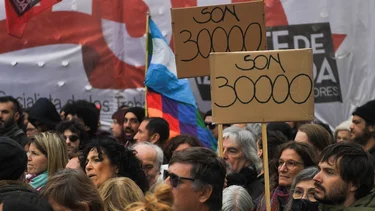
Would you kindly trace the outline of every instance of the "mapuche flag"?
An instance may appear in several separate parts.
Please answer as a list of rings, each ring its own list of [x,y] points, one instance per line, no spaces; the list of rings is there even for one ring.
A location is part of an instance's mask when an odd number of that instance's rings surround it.
[[[47,9],[51,7],[62,0],[5,0],[6,17],[7,27],[8,33],[14,36],[18,37],[22,37],[24,31],[26,27],[27,21],[34,16]]]

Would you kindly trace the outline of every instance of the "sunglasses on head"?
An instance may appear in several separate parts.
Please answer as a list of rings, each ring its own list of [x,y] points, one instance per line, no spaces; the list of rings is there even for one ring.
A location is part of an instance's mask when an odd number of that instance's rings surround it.
[[[192,178],[181,177],[173,173],[170,173],[166,170],[164,170],[164,180],[166,180],[169,176],[170,180],[170,183],[173,188],[176,188],[182,179],[183,180],[188,180],[192,181],[196,180]]]
[[[64,139],[70,138],[68,139],[72,142],[76,142],[79,138],[79,136],[75,135],[71,135],[69,136],[64,136],[63,135]]]

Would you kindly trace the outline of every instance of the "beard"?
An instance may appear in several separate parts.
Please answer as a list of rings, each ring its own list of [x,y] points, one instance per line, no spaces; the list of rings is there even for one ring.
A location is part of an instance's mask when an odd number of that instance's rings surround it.
[[[368,127],[365,127],[362,134],[358,136],[355,136],[353,140],[355,142],[363,146],[365,146],[368,142],[372,135],[371,132]]]
[[[0,130],[2,130],[10,127],[15,124],[15,120],[16,119],[12,118],[8,120],[0,120]]]
[[[319,198],[315,192],[314,198],[317,200],[321,203],[331,205],[343,204],[345,202],[348,189],[348,184],[344,183],[341,185],[335,185],[328,193],[327,191],[322,185],[316,182],[315,182],[314,186],[316,187],[314,188],[320,189],[320,191],[324,193],[324,197],[323,198]]]

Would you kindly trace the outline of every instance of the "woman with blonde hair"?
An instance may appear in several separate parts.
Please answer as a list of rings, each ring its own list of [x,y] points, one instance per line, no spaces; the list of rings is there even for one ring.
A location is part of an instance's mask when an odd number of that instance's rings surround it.
[[[144,195],[142,191],[134,181],[129,178],[125,177],[118,177],[107,180],[104,184],[99,187],[99,192],[104,202],[104,207],[105,211],[114,211],[123,210],[130,204],[134,202],[144,201]]]
[[[66,147],[65,140],[63,140],[61,136],[54,132],[43,132],[35,135],[31,138],[30,145],[28,153],[28,157],[27,172],[32,175],[29,179],[29,183],[35,190],[39,191],[47,182],[48,178],[54,175],[59,169],[64,169],[68,161],[67,149]]]
[[[153,194],[149,193],[146,196],[144,202],[136,202],[131,204],[125,208],[125,211],[172,211],[172,208],[174,200],[171,186],[170,186],[166,184],[162,184],[158,186],[157,186],[154,193]]]

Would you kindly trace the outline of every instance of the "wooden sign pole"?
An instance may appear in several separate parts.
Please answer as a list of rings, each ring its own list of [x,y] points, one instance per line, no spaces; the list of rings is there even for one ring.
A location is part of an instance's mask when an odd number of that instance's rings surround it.
[[[223,126],[222,124],[218,124],[218,153],[219,157],[223,157]]]
[[[271,211],[270,196],[270,181],[269,177],[268,154],[267,135],[266,123],[262,123],[262,142],[263,150],[262,148],[263,154],[263,164],[264,173],[265,189],[265,193],[264,198],[265,196],[266,209],[267,211]]]

